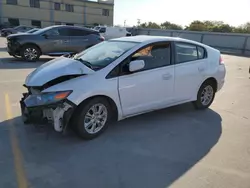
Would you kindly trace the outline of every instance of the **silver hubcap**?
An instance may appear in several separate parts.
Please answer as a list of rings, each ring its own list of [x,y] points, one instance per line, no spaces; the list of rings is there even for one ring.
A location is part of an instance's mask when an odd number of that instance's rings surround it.
[[[33,60],[37,58],[38,55],[36,49],[32,48],[27,48],[26,50],[25,48],[24,54],[25,58],[29,60]]]
[[[214,93],[213,88],[213,87],[209,85],[205,87],[202,92],[201,97],[201,103],[205,106],[209,104],[213,98]]]
[[[86,131],[91,134],[94,134],[100,131],[104,126],[107,120],[108,114],[107,108],[102,104],[95,104],[89,109],[85,116],[84,121],[84,126]]]

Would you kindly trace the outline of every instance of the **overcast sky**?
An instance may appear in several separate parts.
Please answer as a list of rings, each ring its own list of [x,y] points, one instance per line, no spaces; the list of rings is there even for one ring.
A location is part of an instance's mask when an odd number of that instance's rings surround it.
[[[187,25],[194,20],[216,20],[223,21],[229,24],[236,26],[240,25],[246,22],[250,21],[250,0],[210,0],[206,1],[198,0],[115,0],[114,21],[115,26],[118,24],[123,25],[125,19],[128,26],[136,25],[137,19],[141,19],[141,23],[144,22],[151,21],[159,23],[166,21],[174,22],[183,26]]]

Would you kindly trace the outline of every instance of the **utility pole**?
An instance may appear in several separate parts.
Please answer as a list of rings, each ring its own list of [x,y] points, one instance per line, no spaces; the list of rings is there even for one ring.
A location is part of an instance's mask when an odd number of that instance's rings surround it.
[[[141,19],[137,19],[137,26],[140,26]]]

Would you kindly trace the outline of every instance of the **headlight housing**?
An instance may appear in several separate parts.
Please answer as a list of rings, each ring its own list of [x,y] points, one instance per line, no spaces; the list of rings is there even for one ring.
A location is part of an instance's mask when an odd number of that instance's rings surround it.
[[[67,98],[72,92],[73,91],[59,91],[57,92],[52,92],[44,93],[33,95],[29,95],[24,101],[27,107],[31,107],[47,105],[55,103]]]

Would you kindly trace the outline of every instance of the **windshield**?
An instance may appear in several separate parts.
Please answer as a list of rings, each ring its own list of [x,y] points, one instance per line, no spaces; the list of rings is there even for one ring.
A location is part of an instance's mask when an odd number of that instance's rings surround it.
[[[41,34],[47,31],[52,29],[52,27],[45,27],[47,28],[43,28],[38,30],[32,33],[37,34]]]
[[[32,29],[28,31],[26,32],[28,33],[33,33],[37,31],[39,29]]]
[[[22,26],[17,26],[13,28],[13,29],[17,30],[22,28]]]
[[[99,30],[100,28],[101,27],[98,26],[94,27],[94,30]]]
[[[74,56],[75,61],[76,60],[80,60],[82,63],[86,62],[93,67],[96,67],[96,69],[100,69],[105,67],[114,61],[126,52],[138,44],[138,43],[133,42],[117,41],[104,41],[86,50],[81,53]]]

